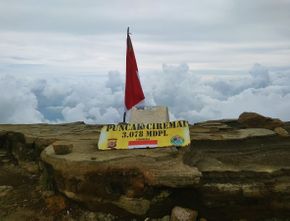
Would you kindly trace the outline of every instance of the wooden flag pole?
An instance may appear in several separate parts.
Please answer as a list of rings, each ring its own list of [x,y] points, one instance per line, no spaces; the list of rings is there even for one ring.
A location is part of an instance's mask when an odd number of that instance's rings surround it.
[[[124,111],[123,116],[123,123],[126,123],[126,111]],[[130,34],[129,29],[129,25],[127,28],[127,36]]]
[[[145,98],[138,74],[138,69],[133,47],[130,36],[130,31],[128,26],[127,31],[127,40],[126,61],[126,72],[125,93],[125,97],[124,101],[125,105],[125,110],[128,111],[145,99]],[[126,114],[124,114],[123,119],[124,122],[126,119]]]
[[[123,115],[123,123],[126,123],[126,110]]]

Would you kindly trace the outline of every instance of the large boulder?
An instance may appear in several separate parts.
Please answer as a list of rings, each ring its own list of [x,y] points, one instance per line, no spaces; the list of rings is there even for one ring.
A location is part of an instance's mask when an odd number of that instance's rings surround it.
[[[189,209],[190,208],[184,208],[176,206],[176,207],[173,208],[171,215],[171,217],[170,221],[196,221],[198,213],[197,211]]]
[[[275,134],[278,134],[280,136],[285,137],[289,136],[289,135],[288,131],[281,127],[278,127],[273,130],[277,133]]]
[[[260,128],[273,129],[279,127],[283,127],[284,125],[284,123],[279,119],[274,118],[266,117],[257,113],[251,112],[243,112],[239,117],[238,121],[243,127],[250,128]]]
[[[58,190],[69,198],[82,203],[93,210],[98,210],[102,207],[110,208],[110,212],[116,210],[139,216],[144,216],[156,207],[164,202],[168,202],[174,189],[181,188],[192,188],[198,185],[201,175],[197,168],[183,163],[182,151],[176,152],[169,148],[144,149],[128,150],[98,151],[94,144],[86,141],[75,143],[75,147],[71,153],[64,155],[56,155],[52,145],[48,146],[41,154],[42,160],[53,169],[54,181]]]

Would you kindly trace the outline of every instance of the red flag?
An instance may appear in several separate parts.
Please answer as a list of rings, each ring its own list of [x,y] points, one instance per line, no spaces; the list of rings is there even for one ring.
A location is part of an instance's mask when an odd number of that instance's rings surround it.
[[[145,98],[141,85],[138,74],[138,69],[132,44],[129,33],[129,29],[128,27],[127,34],[127,43],[126,64],[126,75],[125,96],[125,106],[127,110],[129,110],[134,106],[144,100]]]

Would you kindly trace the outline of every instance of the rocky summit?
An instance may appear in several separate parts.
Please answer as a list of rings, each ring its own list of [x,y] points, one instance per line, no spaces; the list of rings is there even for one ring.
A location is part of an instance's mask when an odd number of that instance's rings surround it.
[[[190,214],[191,220],[249,220],[287,220],[290,216],[290,135],[290,123],[285,122],[253,113],[244,113],[237,119],[220,120],[201,122],[190,126],[191,145],[180,149],[171,147],[165,148],[103,151],[98,150],[97,145],[102,125],[87,125],[81,122],[66,124],[0,125],[0,155],[1,165],[0,176],[8,177],[7,166],[11,164],[39,175],[38,179],[45,196],[44,206],[49,207],[55,204],[46,198],[54,197],[60,206],[46,211],[59,211],[68,209],[69,201],[83,209],[88,209],[91,213],[100,212],[113,220],[156,220],[169,219],[171,214]],[[18,190],[16,187],[2,179],[0,183],[3,189],[0,193],[0,210],[4,211],[5,207],[5,201],[1,199]],[[9,217],[14,211],[5,210],[0,216]],[[177,220],[176,215],[172,215],[171,220]]]

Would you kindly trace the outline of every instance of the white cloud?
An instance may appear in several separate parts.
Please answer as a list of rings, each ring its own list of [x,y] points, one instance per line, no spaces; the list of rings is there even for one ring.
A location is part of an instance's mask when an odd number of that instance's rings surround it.
[[[19,81],[15,78],[11,76],[7,75],[0,77],[0,123],[32,123],[41,122],[44,120],[42,115],[37,109],[37,105],[38,105],[36,97],[28,86]]]
[[[203,120],[226,118],[237,118],[242,111],[254,111],[269,116],[276,117],[286,120],[290,120],[290,69],[271,71],[259,64],[255,64],[248,73],[217,75],[198,74],[191,70],[187,64],[178,65],[163,65],[163,70],[140,74],[147,105],[164,105],[169,107],[171,119],[186,119],[192,123]],[[104,76],[84,76],[34,77],[18,78],[7,76],[1,78],[0,97],[0,123],[59,122],[84,121],[88,123],[114,123],[122,121],[124,93],[124,76],[115,70]]]
[[[62,110],[62,114],[64,117],[64,121],[70,122],[77,121],[85,121],[87,117],[85,113],[85,105],[82,103],[80,103],[73,107],[69,107],[67,106]]]
[[[237,118],[240,113],[244,111],[255,111],[267,115],[275,117],[279,117],[285,120],[290,120],[290,115],[288,111],[290,107],[290,77],[284,73],[275,72],[270,74],[266,67],[256,64],[250,69],[249,74],[243,74],[236,76],[216,76],[211,78],[195,75],[184,65],[172,67],[168,66],[164,66],[163,72],[154,76],[155,81],[151,79],[148,81],[157,82],[152,88],[152,92],[155,103],[167,105],[176,118],[186,119],[192,122],[203,120],[223,118]],[[156,81],[157,78],[161,80]]]
[[[124,82],[121,78],[121,74],[117,71],[110,71],[108,74],[108,79],[106,83],[106,87],[110,88],[113,91],[111,92],[115,92],[118,91],[123,90]]]
[[[219,110],[220,117],[227,118],[236,118],[241,112],[246,111],[250,111],[257,112],[263,114],[267,116],[276,117],[286,120],[290,120],[289,107],[290,109],[290,87],[287,88],[279,86],[268,86],[270,87],[256,89],[250,88],[235,96],[231,97],[225,101],[219,102],[214,102],[212,106],[213,110]],[[284,89],[288,90],[288,93],[284,94],[285,93]]]
[[[255,64],[249,72],[252,77],[253,83],[253,87],[256,88],[265,87],[269,85],[270,83],[270,79],[269,74],[267,68],[266,68],[259,64]]]

